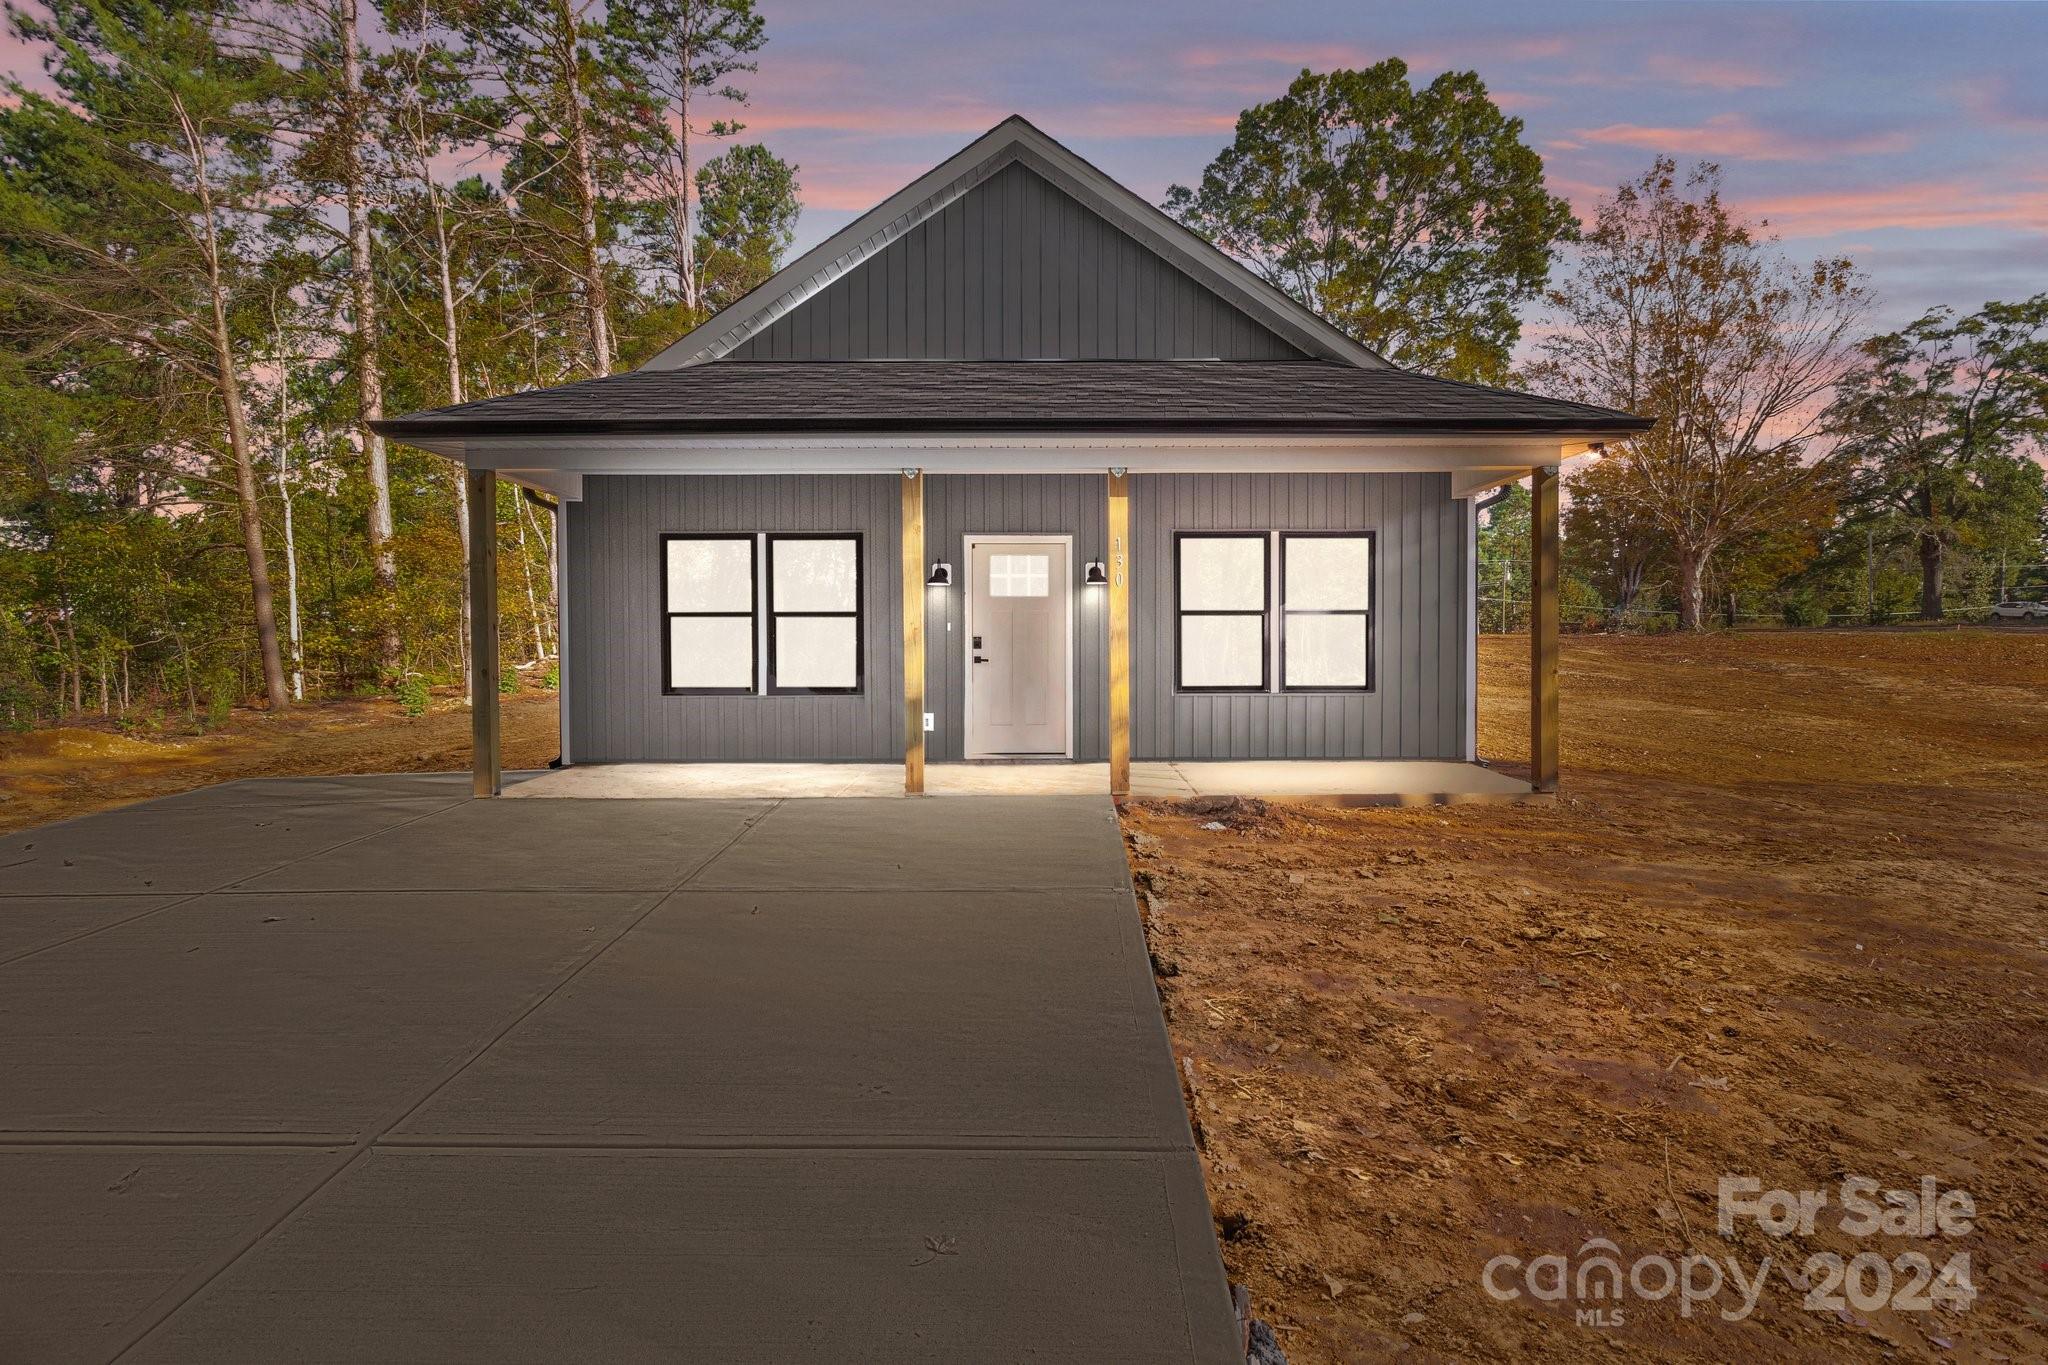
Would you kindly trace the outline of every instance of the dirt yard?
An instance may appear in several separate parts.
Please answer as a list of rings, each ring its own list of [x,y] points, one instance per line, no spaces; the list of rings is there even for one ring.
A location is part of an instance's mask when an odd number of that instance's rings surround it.
[[[0,831],[32,826],[209,784],[257,776],[467,770],[470,763],[470,716],[459,695],[434,697],[426,714],[408,718],[395,701],[380,699],[306,704],[275,717],[261,710],[235,710],[223,727],[200,736],[151,738],[120,734],[111,727],[79,726],[0,736]],[[502,698],[503,764],[508,769],[543,767],[558,753],[555,694],[535,691]]]
[[[1563,655],[1563,795],[1555,804],[1410,810],[1136,808],[1125,822],[1173,1037],[1191,1087],[1227,1262],[1296,1365],[1386,1358],[1661,1359],[2048,1359],[2048,635],[1969,631],[1567,639]],[[1975,1230],[1955,1237],[1849,1236],[1832,1201],[1807,1235],[1770,1236],[1748,1221],[1717,1235],[1717,1188],[1723,1174],[1836,1197],[1849,1176],[1916,1191],[1924,1175],[1975,1197]],[[1534,1257],[1561,1255],[1574,1285],[1601,1237],[1625,1269],[1647,1256],[1735,1258],[1746,1277],[1772,1258],[1758,1307],[1741,1321],[1735,1287],[1681,1315],[1678,1297],[1622,1299],[1620,1326],[1578,1325],[1574,1311],[1618,1301],[1530,1296],[1556,1283],[1555,1265],[1525,1280]],[[1804,1308],[1810,1254],[1921,1251],[1936,1269],[1967,1251],[1977,1300],[1971,1311],[1899,1311],[1867,1267],[1837,1310]],[[1486,640],[1481,752],[1526,756],[1526,640]],[[1496,1273],[1507,1302],[1482,1289],[1482,1270],[1499,1254],[1521,1259]]]

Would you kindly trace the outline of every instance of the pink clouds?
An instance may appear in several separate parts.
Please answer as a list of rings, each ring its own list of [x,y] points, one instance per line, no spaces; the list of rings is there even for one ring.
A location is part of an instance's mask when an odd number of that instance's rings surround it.
[[[1617,123],[1576,132],[1576,139],[1586,143],[1635,147],[1657,153],[1763,161],[1809,161],[1841,156],[1907,151],[1915,144],[1912,134],[1900,130],[1841,136],[1821,133],[1798,134],[1784,127],[1763,127],[1740,114],[1722,113],[1693,126],[1649,126],[1631,123]]]
[[[1767,219],[1773,228],[1789,234],[1812,236],[1886,228],[1929,230],[1968,228],[2022,228],[2038,232],[2048,229],[2048,180],[2016,183],[2001,177],[1984,184],[1952,179],[1898,182],[1862,189],[1796,191],[1743,197],[1741,209]]]
[[[1984,122],[2004,128],[2033,132],[2048,132],[2048,95],[2038,82],[2022,85],[2006,75],[1984,74],[1971,77],[1958,91],[1958,101],[1965,110]]]
[[[1732,91],[1775,87],[1783,84],[1782,78],[1759,67],[1730,60],[1660,52],[1651,54],[1642,61],[1643,73],[1661,82],[1722,91]]]

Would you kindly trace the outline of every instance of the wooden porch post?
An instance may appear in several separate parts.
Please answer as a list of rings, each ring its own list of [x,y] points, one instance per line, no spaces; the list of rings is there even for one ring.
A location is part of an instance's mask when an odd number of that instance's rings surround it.
[[[1532,470],[1531,529],[1531,786],[1539,792],[1556,791],[1559,777],[1559,517],[1558,467],[1542,466]]]
[[[922,795],[925,789],[925,734],[924,729],[926,656],[925,633],[924,505],[922,472],[918,469],[905,469],[902,484],[901,525],[905,774],[905,794]]]
[[[1119,803],[1129,796],[1131,786],[1129,725],[1130,693],[1129,608],[1129,477],[1124,469],[1110,469],[1107,480],[1109,560],[1109,753],[1111,796]]]
[[[473,794],[477,797],[496,797],[501,792],[499,619],[497,588],[497,476],[493,470],[467,470],[466,492],[471,530],[468,565],[471,619],[470,687],[472,702]]]

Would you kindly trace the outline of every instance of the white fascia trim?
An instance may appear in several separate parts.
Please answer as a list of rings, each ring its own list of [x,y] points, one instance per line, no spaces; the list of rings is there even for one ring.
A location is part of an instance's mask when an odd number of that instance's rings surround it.
[[[512,437],[470,440],[463,455],[470,468],[495,468],[523,481],[575,479],[577,491],[561,495],[580,499],[580,479],[588,475],[699,475],[880,474],[915,467],[930,473],[1100,473],[1113,466],[1137,473],[1452,472],[1456,497],[1525,477],[1533,467],[1557,463],[1560,446],[1555,436],[1484,438],[1462,436],[1302,437],[1051,435],[1047,436],[813,437],[720,438],[673,436]]]

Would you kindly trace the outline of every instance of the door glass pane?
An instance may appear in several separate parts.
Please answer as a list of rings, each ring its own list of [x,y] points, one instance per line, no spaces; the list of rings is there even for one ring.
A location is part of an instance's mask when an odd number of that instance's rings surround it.
[[[1365,610],[1369,605],[1369,541],[1363,537],[1317,537],[1283,537],[1285,608],[1300,610]]]
[[[1264,537],[1192,537],[1179,540],[1180,605],[1183,610],[1208,611],[1262,611],[1266,605]]]
[[[1285,618],[1285,685],[1292,687],[1364,687],[1367,680],[1367,616],[1366,615],[1290,615]]]
[[[995,597],[1046,597],[1049,593],[1049,556],[1042,554],[1018,554],[1001,553],[989,555],[989,593]]]
[[[751,690],[754,686],[753,665],[753,618],[743,617],[675,617],[670,619],[669,687],[676,688],[710,688]]]
[[[1257,688],[1262,684],[1264,643],[1261,615],[1237,616],[1185,616],[1181,617],[1180,682],[1183,687],[1214,687]]]
[[[813,540],[799,539],[770,539],[775,611],[852,612],[857,608],[856,568],[857,542],[849,538]]]
[[[776,623],[775,687],[788,687],[849,689],[859,686],[856,643],[856,619],[849,617],[778,617]]]
[[[752,540],[667,540],[667,610],[678,612],[749,612],[753,611]]]

